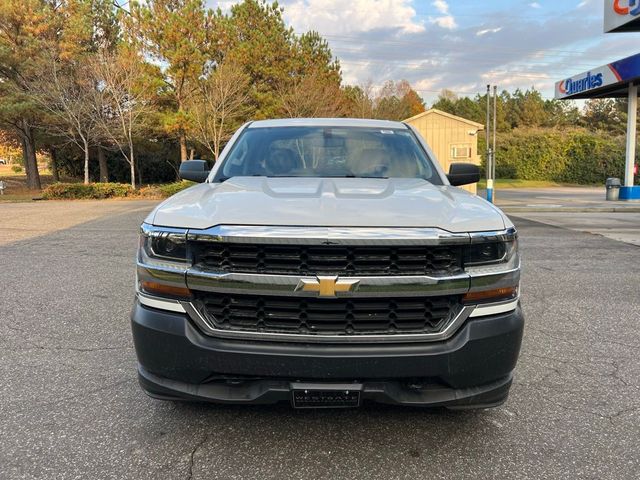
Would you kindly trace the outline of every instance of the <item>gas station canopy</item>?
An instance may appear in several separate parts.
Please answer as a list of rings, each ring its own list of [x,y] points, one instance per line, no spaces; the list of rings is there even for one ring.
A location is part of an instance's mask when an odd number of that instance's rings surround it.
[[[617,98],[628,98],[630,84],[640,85],[640,54],[628,57],[557,82],[555,88],[555,99]]]
[[[620,190],[620,200],[640,200],[640,186],[634,186],[636,151],[638,92],[640,81],[640,54],[631,56],[565,79],[555,83],[555,98],[564,100],[598,98],[628,98],[628,114],[624,186]],[[636,0],[630,0],[629,4],[635,4]],[[615,1],[614,6],[619,3]],[[637,1],[640,6],[640,0]]]
[[[604,13],[604,33],[617,32],[623,32],[636,31],[640,30],[640,0],[605,0]]]

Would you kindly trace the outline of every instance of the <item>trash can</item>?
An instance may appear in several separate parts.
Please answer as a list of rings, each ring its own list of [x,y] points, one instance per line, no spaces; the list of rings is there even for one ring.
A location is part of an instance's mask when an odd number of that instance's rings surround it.
[[[606,187],[606,201],[619,201],[619,195],[621,184],[620,178],[607,178],[605,183]]]

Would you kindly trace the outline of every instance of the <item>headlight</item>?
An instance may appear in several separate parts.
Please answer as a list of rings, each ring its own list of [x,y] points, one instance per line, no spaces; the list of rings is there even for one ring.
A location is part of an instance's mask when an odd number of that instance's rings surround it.
[[[519,294],[520,264],[516,229],[512,228],[502,232],[483,232],[471,234],[471,243],[465,248],[464,261],[465,270],[471,277],[471,287],[469,292],[463,296],[463,303],[468,304],[491,303],[517,299]]]
[[[154,227],[144,224],[141,228],[140,245],[141,249],[146,256],[152,259],[172,261],[175,262],[186,263],[187,259],[186,238],[186,231],[181,229],[177,229]]]
[[[517,253],[517,239],[509,241],[493,241],[473,243],[466,248],[463,259],[465,267],[481,266],[508,263]]]
[[[190,298],[191,294],[185,283],[185,273],[190,265],[187,255],[186,230],[182,229],[159,227],[143,224],[141,228],[137,273],[137,285],[138,291],[160,297],[166,297],[178,299]]]

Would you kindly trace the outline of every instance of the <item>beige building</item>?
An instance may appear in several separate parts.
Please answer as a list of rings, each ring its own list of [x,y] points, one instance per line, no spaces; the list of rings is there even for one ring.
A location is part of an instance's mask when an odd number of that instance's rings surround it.
[[[433,151],[442,168],[447,172],[451,163],[466,162],[480,165],[481,160],[478,151],[478,132],[483,129],[484,125],[435,109],[431,109],[404,121],[414,127],[423,137]],[[476,184],[467,186],[461,187],[475,194],[476,190]]]

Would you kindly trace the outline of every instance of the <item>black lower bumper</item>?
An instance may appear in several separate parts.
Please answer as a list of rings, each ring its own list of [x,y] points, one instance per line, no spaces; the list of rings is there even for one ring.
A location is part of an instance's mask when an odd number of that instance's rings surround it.
[[[248,404],[265,404],[291,400],[293,391],[303,386],[320,389],[338,384],[351,386],[358,391],[361,399],[394,404],[459,408],[494,406],[503,402],[507,397],[521,342],[524,322],[520,308],[508,314],[470,319],[449,341],[432,343],[352,345],[328,345],[240,341],[204,336],[191,322],[186,315],[147,308],[136,302],[132,314],[133,336],[139,363],[140,384],[146,392],[157,398]]]

